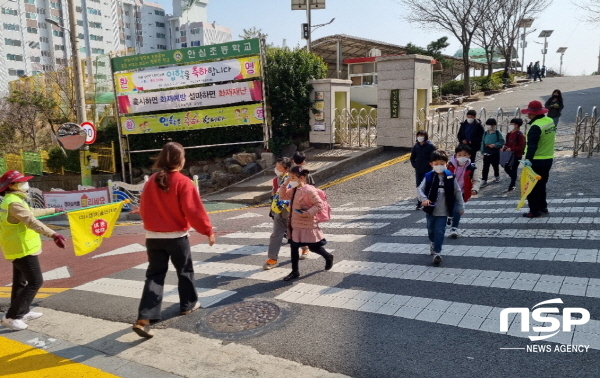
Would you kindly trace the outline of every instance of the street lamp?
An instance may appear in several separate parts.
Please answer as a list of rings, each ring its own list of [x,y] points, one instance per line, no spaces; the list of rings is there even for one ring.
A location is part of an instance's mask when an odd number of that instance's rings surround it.
[[[563,59],[564,54],[567,49],[567,47],[560,47],[556,52],[561,54],[560,59],[560,64],[559,75],[562,75],[562,71]]]
[[[334,22],[335,18],[332,18],[329,22],[312,26],[311,34],[315,30],[321,27],[326,26]]]
[[[326,0],[291,0],[291,10],[306,10],[307,14],[307,28],[306,26],[307,51],[310,52],[311,50],[311,34],[312,30],[311,21],[311,9],[325,9]]]
[[[75,90],[76,113],[78,125],[82,125],[86,120],[85,96],[81,61],[79,56],[78,37],[76,31],[76,16],[77,12],[74,0],[67,0],[69,15],[69,19],[70,29],[61,25],[56,21],[48,18],[45,19],[46,22],[56,26],[66,31],[70,36],[73,64],[72,66]],[[88,186],[92,186],[92,180],[90,163],[91,157],[89,153],[89,148],[86,144],[80,152],[80,161],[82,185]]]
[[[553,30],[542,30],[542,31],[539,36],[539,38],[544,38],[544,43],[542,51],[543,57],[542,67],[545,66],[545,58],[547,51],[548,44],[547,43],[547,38],[550,37],[553,32]]]
[[[526,37],[526,29],[532,26],[534,19],[532,18],[525,18],[520,20],[517,26],[519,28],[523,28],[522,41],[522,70],[523,70],[525,66],[525,62],[524,55],[525,57]]]

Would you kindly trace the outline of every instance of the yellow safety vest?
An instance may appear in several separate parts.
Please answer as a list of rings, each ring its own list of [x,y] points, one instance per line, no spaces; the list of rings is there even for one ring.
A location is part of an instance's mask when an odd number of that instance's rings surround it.
[[[0,247],[6,259],[11,260],[21,258],[36,253],[41,250],[42,243],[40,235],[36,232],[30,229],[21,222],[14,224],[8,222],[8,210],[11,203],[21,203],[28,209],[30,209],[29,205],[17,194],[13,193],[7,193],[0,205]]]

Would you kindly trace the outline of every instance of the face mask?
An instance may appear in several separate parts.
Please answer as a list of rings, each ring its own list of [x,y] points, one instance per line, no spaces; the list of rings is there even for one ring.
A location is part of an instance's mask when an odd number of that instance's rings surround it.
[[[425,138],[423,137],[417,137],[417,141],[420,142],[424,142]]]
[[[291,188],[294,188],[298,186],[299,184],[299,182],[297,181],[290,181],[289,184]]]
[[[285,173],[281,171],[280,171],[276,168],[275,167],[274,172],[277,176],[281,176]]]
[[[468,157],[458,157],[457,160],[460,165],[464,165],[469,159]]]
[[[436,173],[442,173],[446,170],[446,166],[444,165],[437,165],[433,166],[433,168]]]
[[[553,94],[552,97],[557,98],[559,97],[558,94]]]
[[[485,131],[487,131],[491,130],[492,127],[489,125],[485,125],[484,127]]]
[[[28,192],[29,188],[29,183],[27,182],[21,182],[23,183],[18,183],[17,186],[18,190],[25,193],[26,192]]]
[[[467,118],[467,122],[470,123],[472,123],[476,120],[473,118]]]
[[[511,125],[508,126],[509,133],[510,132],[512,132],[515,128],[515,126],[511,124]]]

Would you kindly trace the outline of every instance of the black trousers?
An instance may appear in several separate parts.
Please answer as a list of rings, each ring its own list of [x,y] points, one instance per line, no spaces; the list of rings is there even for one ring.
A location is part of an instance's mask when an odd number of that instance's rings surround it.
[[[493,168],[494,174],[495,177],[499,177],[499,153],[494,154],[485,155],[484,154],[483,159],[482,180],[487,180],[488,178],[489,171],[490,167],[490,164]]]
[[[516,158],[513,158],[513,162],[510,163],[504,166],[504,169],[511,179],[510,186],[515,186],[516,184],[519,162]]]
[[[13,268],[13,283],[11,293],[11,304],[6,314],[6,318],[13,319],[19,319],[29,312],[29,308],[34,299],[36,294],[43,284],[43,277],[39,262],[38,256],[29,255],[21,258],[16,259],[12,262]]]
[[[534,187],[531,192],[527,197],[531,214],[532,213],[536,213],[548,208],[546,197],[547,196],[546,187],[549,178],[549,174],[554,160],[550,159],[537,162],[533,159],[532,166],[533,171],[541,177],[541,178]]]
[[[185,237],[170,239],[146,239],[146,243],[148,259],[149,264],[146,273],[146,278],[138,312],[138,320],[156,320],[160,319],[161,308],[163,296],[165,278],[168,271],[169,264],[169,260],[173,263],[178,279],[178,287],[180,302],[180,312],[189,311],[198,302],[198,296],[195,286],[193,265],[190,248],[189,240],[186,235]]]
[[[302,246],[308,246],[309,250],[313,252],[318,254],[327,260],[331,258],[331,254],[327,252],[323,246],[323,243],[319,242],[315,243],[298,243],[291,241],[290,246],[291,250],[292,271],[299,272],[299,248]]]

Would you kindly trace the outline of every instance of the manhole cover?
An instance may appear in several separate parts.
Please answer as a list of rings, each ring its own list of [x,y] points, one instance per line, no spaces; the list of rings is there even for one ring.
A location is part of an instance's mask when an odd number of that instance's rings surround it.
[[[279,307],[272,303],[264,301],[249,301],[231,305],[215,311],[208,317],[207,322],[208,326],[214,330],[220,332],[225,332],[230,333],[241,332],[260,328],[277,319],[280,315],[280,311]]]

